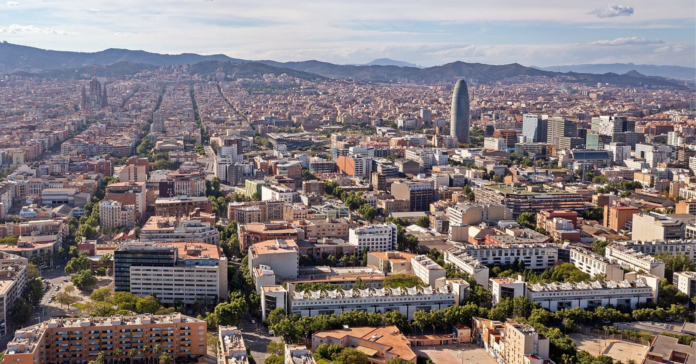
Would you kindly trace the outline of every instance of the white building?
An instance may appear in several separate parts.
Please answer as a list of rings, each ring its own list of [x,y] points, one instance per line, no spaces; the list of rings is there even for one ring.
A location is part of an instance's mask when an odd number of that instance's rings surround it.
[[[688,296],[690,300],[694,297],[696,297],[696,272],[686,271],[681,272],[674,272],[673,277],[673,284],[679,291],[684,293]]]
[[[123,205],[120,201],[106,200],[102,200],[99,204],[99,217],[101,228],[122,228],[124,227],[129,229],[134,227],[136,222],[136,218],[135,216],[136,210],[134,205]]]
[[[558,246],[547,243],[535,243],[533,244],[514,244],[492,245],[458,244],[456,245],[459,249],[480,262],[485,265],[507,265],[512,264],[517,260],[525,263],[526,269],[548,269],[554,267],[558,259]]]
[[[341,314],[341,313],[358,309],[368,312],[385,312],[397,310],[412,320],[414,312],[421,310],[440,310],[459,304],[468,294],[469,286],[467,282],[461,279],[446,280],[442,278],[439,283],[443,285],[436,287],[429,286],[421,288],[413,287],[405,289],[397,288],[363,289],[339,289],[331,291],[316,291],[296,292],[293,284],[288,284],[288,313],[312,317],[319,315]]]
[[[425,255],[419,255],[411,258],[411,267],[414,275],[421,279],[421,281],[430,286],[435,286],[436,280],[442,278],[446,278],[446,273],[445,269],[429,258]]]
[[[522,278],[515,279],[507,277],[496,277],[490,279],[490,286],[492,298],[492,301],[494,305],[507,298],[512,298],[525,295],[526,283]]]
[[[380,252],[397,250],[397,226],[391,223],[387,223],[383,224],[374,224],[351,228],[349,230],[349,236],[348,243],[357,247],[358,252],[362,253],[362,249],[366,248],[371,252]]]
[[[296,191],[286,187],[275,185],[269,185],[267,186],[262,186],[261,191],[261,200],[264,201],[274,200],[272,201],[281,200],[288,204],[292,204],[294,201],[296,196],[298,195]]]
[[[484,146],[483,144],[484,149],[491,150],[506,150],[507,148],[507,143],[506,139],[502,138],[487,137],[485,138],[484,139]]]
[[[218,337],[217,364],[248,364],[248,356],[245,343],[240,330],[233,326],[220,326],[218,330]]]
[[[444,259],[445,263],[452,264],[460,271],[464,272],[476,280],[477,284],[487,287],[489,280],[489,268],[462,250],[457,247],[453,247],[444,252]]]
[[[407,149],[405,152],[405,159],[410,160],[416,161],[420,164],[422,169],[430,169],[434,166],[443,165],[447,164],[449,158],[447,154],[438,149]]]
[[[638,240],[619,242],[614,242],[615,245],[631,249],[645,254],[658,255],[661,253],[676,254],[682,254],[691,258],[696,264],[696,240],[686,239],[681,240],[664,240],[642,241]]]
[[[266,286],[262,287],[261,292],[261,306],[262,320],[265,320],[270,313],[277,308],[287,309],[288,291],[280,285],[275,285],[273,286]]]
[[[624,279],[624,272],[620,264],[616,261],[582,248],[570,248],[570,263],[577,267],[581,271],[588,274],[592,277],[599,275],[604,275],[606,280],[619,281]]]
[[[208,222],[203,222],[199,220],[193,220],[183,219],[179,221],[175,219],[161,216],[151,216],[141,229],[140,238],[140,242],[201,242],[211,244],[219,245],[220,241],[220,233],[215,227]]]
[[[10,324],[10,317],[9,313],[16,299],[21,296],[28,282],[28,275],[26,259],[16,256],[11,256],[4,253],[4,260],[14,260],[16,263],[4,262],[0,272],[0,308],[2,316],[0,319],[0,331],[4,335],[8,333],[7,329]]]
[[[528,284],[526,294],[531,303],[539,303],[542,307],[552,312],[562,309],[570,309],[576,307],[591,310],[601,306],[605,307],[609,305],[629,307],[634,310],[638,304],[655,303],[655,292],[659,286],[659,280],[655,277],[643,276],[633,282],[621,281],[566,283],[534,284]]]
[[[623,165],[624,161],[625,160],[631,157],[631,146],[623,143],[613,142],[605,146],[605,150],[612,152],[612,156],[614,164]]]
[[[316,364],[313,356],[311,351],[306,348],[306,346],[301,345],[297,345],[285,344],[285,352],[284,356],[286,364],[296,364],[294,363],[303,364]]]
[[[656,276],[661,279],[665,277],[665,265],[662,261],[651,256],[635,250],[614,244],[611,244],[605,248],[605,257],[616,260],[624,269],[630,269],[634,271],[648,273]]]
[[[278,240],[268,240],[254,244],[249,247],[248,261],[250,273],[260,266],[269,267],[274,273],[278,280],[290,278],[297,278],[299,275],[299,250],[297,244],[292,240]]]

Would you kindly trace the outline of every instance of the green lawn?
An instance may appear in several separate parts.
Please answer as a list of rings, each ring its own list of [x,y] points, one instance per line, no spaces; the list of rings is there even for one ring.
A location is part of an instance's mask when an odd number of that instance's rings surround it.
[[[74,303],[76,304],[71,305],[75,308],[80,310],[84,310],[86,306],[84,303]]]

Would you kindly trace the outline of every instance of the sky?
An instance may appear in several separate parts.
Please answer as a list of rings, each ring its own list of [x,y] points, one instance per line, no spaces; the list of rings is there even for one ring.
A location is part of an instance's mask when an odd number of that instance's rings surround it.
[[[225,54],[231,57],[252,60],[300,61],[313,59],[340,64],[363,64],[378,58],[389,58],[425,66],[433,66],[458,61],[497,64],[519,63],[528,66],[549,66],[594,63],[625,63],[686,66],[696,67],[696,0],[622,0],[616,4],[592,0],[571,1],[567,0],[345,0],[108,0],[0,0],[0,41],[54,50],[92,52],[112,48],[123,48],[161,53]]]

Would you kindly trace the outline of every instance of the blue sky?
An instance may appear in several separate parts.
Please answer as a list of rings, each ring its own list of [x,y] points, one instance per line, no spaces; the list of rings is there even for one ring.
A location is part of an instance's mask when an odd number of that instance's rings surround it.
[[[336,63],[364,63],[384,57],[430,66],[457,61],[502,64],[516,62],[526,65],[545,66],[587,63],[624,63],[696,66],[696,2],[692,0],[634,0],[613,4],[602,1],[532,0],[371,0],[338,1],[278,0],[121,0],[117,1],[33,0],[0,1],[0,40],[48,49],[80,51],[95,51],[111,48],[139,49],[163,53],[194,52],[204,54],[223,53],[235,58],[292,61],[315,59]]]

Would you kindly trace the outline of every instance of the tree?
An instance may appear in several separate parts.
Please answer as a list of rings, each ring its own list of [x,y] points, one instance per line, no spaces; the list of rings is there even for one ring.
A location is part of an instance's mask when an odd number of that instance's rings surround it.
[[[97,268],[96,273],[97,276],[106,276],[107,272],[106,268],[102,267],[98,267],[100,268]]]
[[[383,286],[386,288],[402,288],[402,289],[414,287],[419,287],[424,286],[422,282],[418,277],[410,275],[404,274],[394,274],[386,277],[384,280]]]
[[[376,216],[377,214],[377,210],[373,207],[367,204],[363,204],[358,210],[359,214],[366,220],[370,222],[372,222]]]
[[[40,278],[41,274],[36,264],[29,263],[27,266],[27,270],[29,279],[31,279]]]
[[[61,304],[61,308],[64,305],[69,306],[78,301],[77,297],[73,296],[65,291],[61,291],[56,294],[55,298],[57,302]]]
[[[388,311],[384,316],[386,325],[395,325],[402,333],[409,334],[412,330],[411,326],[407,317],[398,310]]]
[[[159,364],[172,364],[174,363],[174,359],[167,353],[165,352],[159,356]]]
[[[283,343],[279,342],[271,341],[268,345],[266,351],[267,353],[272,355],[283,356],[285,351],[285,346]]]
[[[93,286],[97,283],[98,279],[94,275],[91,270],[82,270],[72,276],[71,280],[74,285],[80,289],[82,289]]]
[[[64,269],[66,273],[71,274],[77,272],[88,270],[91,266],[91,262],[89,258],[84,254],[80,254],[79,256],[71,259],[66,265]]]
[[[264,364],[285,364],[285,361],[283,356],[271,355],[265,359]]]
[[[602,256],[606,255],[605,254],[605,250],[606,246],[608,246],[610,242],[609,240],[597,240],[592,243],[592,250],[596,253]]]
[[[110,302],[112,297],[112,293],[110,289],[108,288],[102,288],[94,290],[90,295],[90,299],[93,301],[98,302]]]
[[[20,325],[24,324],[30,320],[33,312],[32,306],[25,299],[20,297],[16,299],[11,308],[9,313],[9,317],[12,322]]]
[[[146,296],[137,299],[137,302],[135,308],[138,313],[142,314],[146,313],[155,314],[161,305],[158,299],[153,296]]]
[[[522,212],[518,217],[516,221],[522,226],[531,229],[535,229],[536,227],[536,214],[535,214],[528,212]]]
[[[429,220],[428,216],[422,216],[417,219],[415,224],[421,227],[425,228],[429,228],[430,224],[430,218]]]
[[[269,314],[266,319],[266,322],[269,328],[270,327],[276,325],[282,321],[286,316],[285,310],[282,308],[277,308],[272,311]]]
[[[248,310],[247,304],[244,298],[239,298],[234,300],[229,303],[222,303],[217,306],[216,307],[214,312],[217,317],[218,321],[218,325],[223,325],[234,326],[238,325],[240,320],[243,315]]]
[[[106,254],[102,256],[101,256],[98,261],[99,265],[105,266],[109,266],[112,264],[113,260],[113,255],[111,254]]]
[[[116,305],[117,305],[120,310],[125,310],[136,311],[136,307],[139,300],[138,297],[129,292],[114,292],[112,296],[111,302]]]
[[[687,271],[696,271],[696,266],[693,260],[688,256],[684,254],[671,254],[664,252],[655,256],[665,263],[665,276],[669,283],[672,283],[673,275],[674,272]]]
[[[431,317],[430,313],[427,312],[422,310],[419,310],[413,313],[413,324],[421,329],[422,334],[425,327],[430,325],[431,321]]]
[[[591,220],[602,221],[603,219],[604,210],[602,206],[598,206],[593,208],[586,211],[584,215],[584,216],[587,220]]]
[[[24,290],[24,296],[29,303],[33,306],[38,306],[44,296],[45,292],[44,287],[44,283],[40,279],[36,278],[30,280]]]
[[[218,344],[219,340],[217,336],[213,335],[214,334],[207,333],[206,335],[206,339],[207,347],[209,352],[213,352],[217,357],[218,351]]]
[[[334,356],[332,363],[335,364],[368,364],[368,358],[366,354],[353,348],[345,348],[339,353]]]

